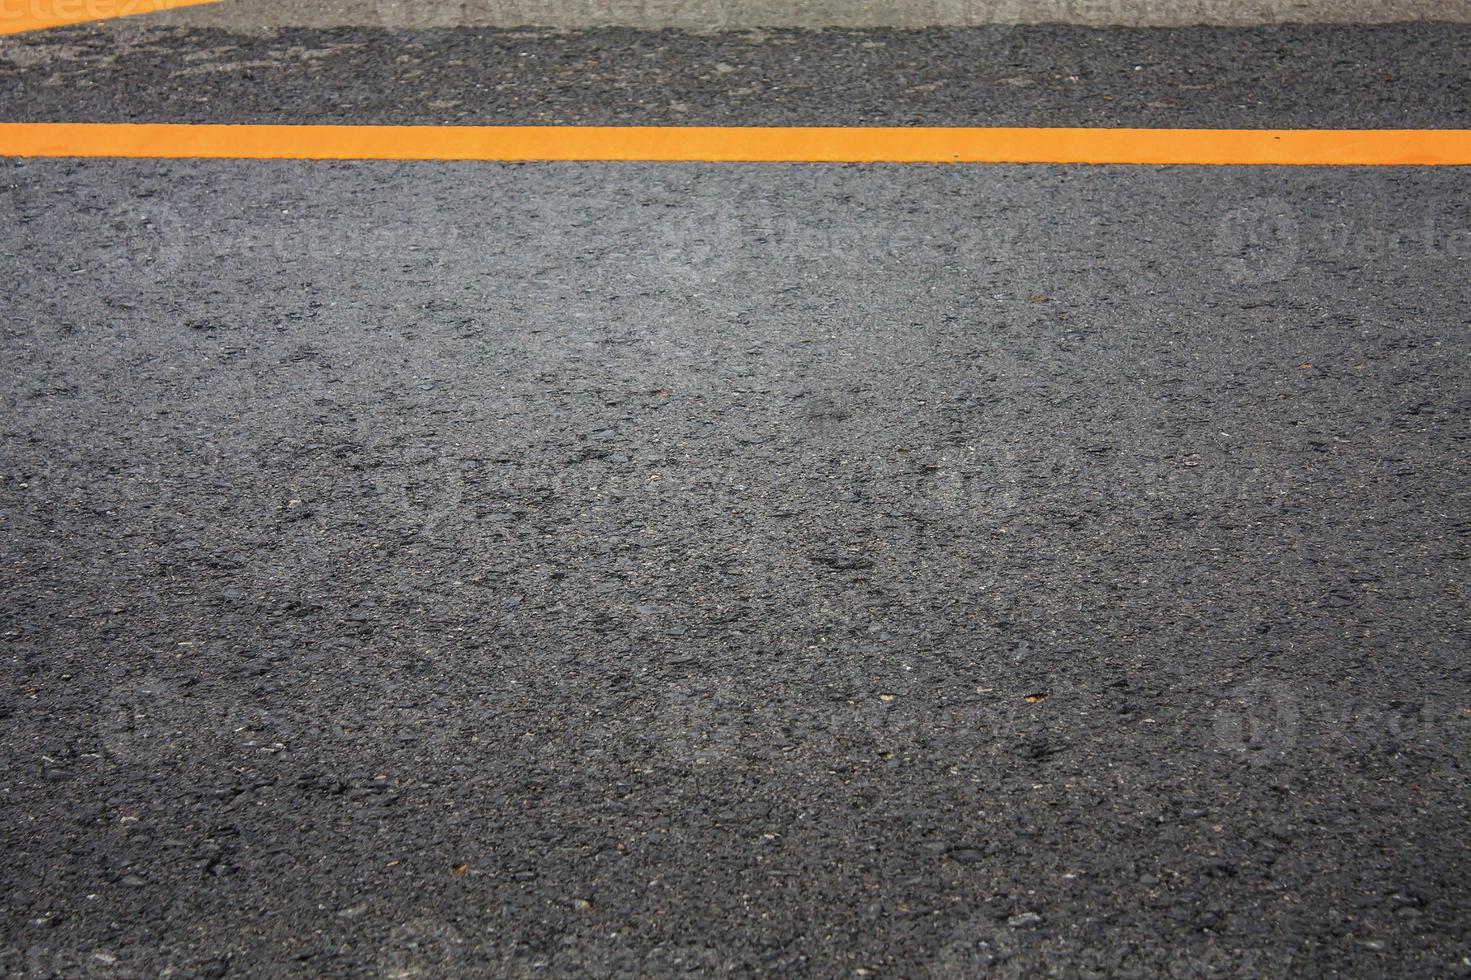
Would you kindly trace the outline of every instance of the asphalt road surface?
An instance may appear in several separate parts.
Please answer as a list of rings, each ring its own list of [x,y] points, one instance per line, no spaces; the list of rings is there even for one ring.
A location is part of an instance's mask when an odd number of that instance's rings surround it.
[[[1471,692],[1466,563],[1471,547],[1471,173],[1465,169],[820,165],[495,164],[0,160],[0,255],[7,266],[0,349],[0,969],[23,976],[1354,976],[1471,975]],[[228,33],[137,20],[0,40],[6,118],[117,121],[561,122],[1466,127],[1471,116],[1471,29],[1444,25],[1135,31],[1039,28],[716,35],[333,29]]]

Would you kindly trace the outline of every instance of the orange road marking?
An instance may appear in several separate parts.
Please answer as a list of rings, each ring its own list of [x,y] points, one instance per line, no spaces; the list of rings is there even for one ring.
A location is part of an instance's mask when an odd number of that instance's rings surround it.
[[[1016,128],[809,128],[715,127],[452,126],[231,125],[77,123],[0,123],[0,156],[358,160],[919,163],[1054,163],[1058,164],[1406,166],[1471,165],[1471,130],[1239,130]]]
[[[88,22],[126,17],[175,8],[218,2],[218,0],[0,0],[0,36]]]

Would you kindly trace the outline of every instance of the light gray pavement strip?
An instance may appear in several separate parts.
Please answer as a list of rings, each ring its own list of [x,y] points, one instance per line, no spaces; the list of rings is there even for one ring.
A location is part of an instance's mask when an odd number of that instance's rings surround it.
[[[406,29],[460,26],[584,28],[606,26],[658,29],[729,30],[766,27],[892,27],[901,28],[1054,23],[1099,26],[1171,27],[1197,25],[1245,26],[1282,23],[1360,24],[1418,20],[1471,22],[1471,3],[1466,0],[1334,0],[1325,3],[1302,0],[812,0],[803,3],[790,0],[331,0],[226,0],[220,3],[149,15],[155,21],[195,26],[242,28],[373,26]]]
[[[210,975],[635,975],[776,971],[813,975],[1456,975],[1468,969],[1468,485],[1468,172],[1012,167],[524,166],[9,161],[0,168],[5,292],[0,442],[3,952],[6,971]]]

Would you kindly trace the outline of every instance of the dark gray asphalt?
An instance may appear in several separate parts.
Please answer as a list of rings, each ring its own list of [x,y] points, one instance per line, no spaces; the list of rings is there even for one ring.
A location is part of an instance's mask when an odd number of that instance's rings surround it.
[[[0,91],[14,91],[7,118],[62,121],[696,124],[743,125],[966,125],[1326,128],[1471,128],[1471,24],[1102,30],[1066,26],[900,31],[775,31],[706,35],[612,29],[576,32],[455,29],[397,32],[359,28],[231,33],[216,29],[146,28],[124,22],[0,38]]]
[[[527,165],[5,161],[0,253],[7,265],[0,375],[0,665],[0,967],[22,975],[634,976],[678,973],[906,976],[1459,976],[1471,972],[1468,613],[1471,171],[1340,169]]]

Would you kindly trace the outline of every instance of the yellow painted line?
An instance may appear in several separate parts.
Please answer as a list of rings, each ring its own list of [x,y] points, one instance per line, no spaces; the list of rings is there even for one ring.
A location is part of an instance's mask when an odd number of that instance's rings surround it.
[[[1048,128],[822,128],[701,127],[234,125],[70,123],[0,123],[0,156],[356,160],[917,163],[994,163],[1259,165],[1471,165],[1471,130],[1235,130]]]
[[[81,23],[125,17],[182,7],[219,2],[219,0],[0,0],[0,35],[21,33]]]

